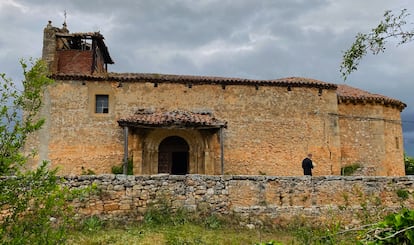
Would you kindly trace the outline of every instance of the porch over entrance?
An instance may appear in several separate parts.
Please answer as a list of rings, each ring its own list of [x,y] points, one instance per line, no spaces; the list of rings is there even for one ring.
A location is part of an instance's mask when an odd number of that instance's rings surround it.
[[[118,120],[118,124],[124,129],[125,141],[125,151],[124,162],[127,162],[128,157],[133,157],[134,169],[134,173],[139,174],[156,174],[160,173],[177,174],[222,174],[224,165],[223,144],[223,129],[227,127],[227,122],[215,118],[211,112],[193,112],[181,110],[165,111],[159,110],[141,109],[129,117]]]

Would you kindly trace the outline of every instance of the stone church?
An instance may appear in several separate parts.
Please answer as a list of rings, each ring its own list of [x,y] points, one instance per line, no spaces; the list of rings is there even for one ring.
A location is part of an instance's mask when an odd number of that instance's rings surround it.
[[[42,58],[48,65],[51,77],[56,82],[46,88],[43,95],[44,105],[40,115],[47,119],[44,127],[30,138],[24,150],[36,150],[37,155],[32,164],[36,165],[41,160],[49,160],[51,167],[59,167],[59,173],[67,175],[80,174],[86,170],[99,174],[111,173],[111,168],[128,162],[133,164],[133,174],[138,175],[158,174],[259,175],[292,176],[304,174],[300,162],[308,153],[312,153],[315,166],[314,175],[341,175],[341,168],[354,164],[360,164],[365,175],[386,176],[396,176],[405,175],[403,157],[403,143],[400,113],[407,106],[398,100],[345,85],[340,85],[308,78],[293,77],[270,80],[259,80],[223,77],[136,73],[108,73],[108,64],[114,63],[100,32],[70,33],[65,25],[61,28],[53,27],[50,21],[44,30],[43,52]]]

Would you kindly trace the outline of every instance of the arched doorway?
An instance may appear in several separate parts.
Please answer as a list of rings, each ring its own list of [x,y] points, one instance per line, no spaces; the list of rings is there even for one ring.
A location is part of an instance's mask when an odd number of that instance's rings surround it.
[[[189,153],[189,146],[187,142],[183,138],[176,136],[171,136],[166,138],[160,143],[158,151],[158,173],[167,173],[177,175],[183,175],[188,173]]]

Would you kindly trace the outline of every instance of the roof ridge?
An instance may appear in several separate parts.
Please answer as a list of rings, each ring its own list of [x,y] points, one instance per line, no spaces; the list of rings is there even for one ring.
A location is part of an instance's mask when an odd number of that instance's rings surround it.
[[[351,103],[378,103],[391,106],[396,107],[402,111],[407,105],[401,101],[384,95],[373,93],[357,88],[348,85],[342,84],[338,84],[337,90],[338,103],[346,103],[344,104]]]
[[[230,85],[243,85],[266,86],[302,87],[314,87],[326,89],[336,89],[337,85],[332,83],[329,83],[314,79],[302,77],[290,77],[275,79],[254,79],[230,77],[211,76],[193,75],[160,74],[156,73],[119,73],[111,72],[109,73],[95,74],[91,75],[77,74],[52,74],[51,77],[55,79],[68,80],[78,79],[98,81],[109,80],[121,82],[142,82],[142,81],[158,83],[174,83],[197,84],[207,84]]]

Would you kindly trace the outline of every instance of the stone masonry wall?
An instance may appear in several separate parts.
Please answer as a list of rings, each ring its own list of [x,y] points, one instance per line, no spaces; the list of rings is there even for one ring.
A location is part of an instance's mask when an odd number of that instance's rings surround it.
[[[357,163],[361,164],[365,169],[364,175],[391,176],[405,175],[404,164],[394,164],[403,162],[403,146],[402,131],[400,117],[400,112],[398,109],[381,105],[363,104],[341,104],[338,106],[339,114],[339,125],[341,133],[341,164],[344,166]]]
[[[402,206],[414,208],[414,177],[341,177],[331,176],[309,177],[234,176],[182,175],[181,176],[167,175],[139,176],[113,175],[65,177],[66,185],[75,188],[86,187],[96,183],[100,192],[89,197],[86,202],[74,202],[74,206],[78,208],[79,213],[87,216],[96,215],[106,219],[118,219],[141,220],[148,207],[157,202],[167,203],[175,208],[183,208],[195,212],[201,210],[212,214],[235,215],[245,223],[260,224],[264,222],[270,223],[276,226],[282,226],[309,218],[314,224],[339,221],[344,225],[357,226],[368,215],[372,218],[387,212],[399,210]],[[408,199],[403,200],[398,196],[397,192],[405,192],[409,194]]]
[[[122,118],[128,117],[141,108],[170,110],[211,111],[217,119],[229,122],[224,132],[224,174],[246,174],[253,175],[262,174],[284,176],[302,175],[301,160],[310,152],[314,154],[314,159],[318,166],[314,171],[315,175],[340,174],[340,144],[337,117],[332,115],[337,113],[336,90],[322,90],[320,95],[317,88],[293,87],[289,92],[286,87],[268,86],[260,86],[257,90],[255,86],[241,85],[230,85],[223,88],[217,85],[194,85],[190,88],[184,84],[170,83],[161,83],[155,88],[153,83],[139,82],[126,82],[119,86],[118,82],[104,81],[57,81],[47,89],[48,96],[44,106],[49,109],[42,115],[48,121],[41,133],[47,147],[44,151],[39,150],[39,155],[47,155],[46,159],[51,161],[52,166],[58,166],[62,175],[80,174],[82,168],[91,170],[98,174],[111,173],[112,166],[121,164],[123,156],[123,131],[116,121]],[[109,94],[109,114],[96,114],[94,108],[96,94]],[[215,166],[220,166],[220,149],[216,146],[213,150]],[[141,158],[138,151],[138,156],[134,156],[134,161]],[[139,142],[130,142],[131,145],[139,145]],[[220,174],[218,167],[213,174]],[[138,149],[129,149],[131,154]],[[216,145],[218,147],[218,137],[215,137]]]
[[[385,119],[384,132],[384,141],[385,146],[386,154],[382,161],[385,171],[382,173],[389,176],[395,175],[396,176],[401,175],[401,173],[405,173],[405,168],[403,164],[396,164],[394,163],[404,162],[404,155],[403,136],[400,113],[397,109],[390,107],[383,107],[383,118]]]

